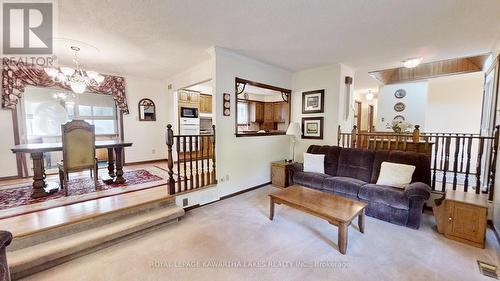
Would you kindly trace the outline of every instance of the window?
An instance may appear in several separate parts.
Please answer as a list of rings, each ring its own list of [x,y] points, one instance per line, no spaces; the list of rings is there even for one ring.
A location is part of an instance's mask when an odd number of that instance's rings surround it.
[[[249,104],[246,102],[238,102],[237,107],[238,112],[237,117],[238,115],[238,119],[237,121],[238,125],[248,125],[249,123]]]
[[[95,126],[96,136],[117,136],[118,132],[118,122],[116,105],[111,95],[94,94],[90,93],[74,94],[68,91],[50,88],[45,88],[27,87],[23,97],[24,119],[25,122],[24,126],[25,136],[28,143],[37,142],[50,142],[48,138],[55,138],[53,141],[61,141],[57,139],[61,134],[61,125],[74,119],[81,119]]]

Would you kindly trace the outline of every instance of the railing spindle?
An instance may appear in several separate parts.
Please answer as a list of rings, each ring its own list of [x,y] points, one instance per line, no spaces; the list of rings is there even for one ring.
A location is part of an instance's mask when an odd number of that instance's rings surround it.
[[[437,135],[434,139],[435,141],[434,154],[433,171],[432,186],[432,190],[435,190],[436,188],[436,179],[437,163],[437,159],[439,148],[439,138]]]
[[[449,166],[449,158],[450,140],[451,140],[450,138],[446,138],[445,147],[444,158],[445,156],[443,173],[442,184],[442,191],[445,192],[446,190],[446,183],[447,185],[446,178],[446,174],[448,170]]]
[[[466,163],[466,167],[464,185],[464,192],[467,192],[468,190],[469,181],[469,177],[471,165],[471,154],[472,142],[473,138],[472,137],[468,137],[467,140],[468,141],[467,146]]]
[[[168,182],[168,193],[171,195],[175,194],[175,181],[173,175],[173,162],[172,147],[174,140],[173,136],[172,125],[168,123],[167,128],[167,154],[168,164],[167,162],[168,168],[168,177],[169,175]]]
[[[481,189],[481,178],[480,180],[481,174],[482,158],[484,147],[484,138],[480,138],[479,141],[479,147],[477,159],[476,168],[476,188],[475,193],[478,194],[480,193]]]
[[[460,139],[457,135],[455,138],[455,143],[454,160],[454,164],[453,169],[454,173],[453,180],[453,190],[456,190],[457,184],[457,179],[458,165],[458,161],[460,145]]]
[[[213,125],[213,137],[212,148],[213,146],[212,153],[212,163],[213,175],[213,179],[212,183],[215,184],[217,183],[216,176],[216,155],[215,151],[216,141],[216,132],[215,125]]]

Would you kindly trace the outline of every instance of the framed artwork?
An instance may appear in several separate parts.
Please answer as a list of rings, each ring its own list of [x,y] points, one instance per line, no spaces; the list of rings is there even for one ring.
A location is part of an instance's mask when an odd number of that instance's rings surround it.
[[[401,121],[399,122],[405,121],[405,117],[401,115],[397,115],[392,119],[395,121]]]
[[[394,94],[395,97],[399,99],[404,98],[406,95],[406,91],[403,89],[398,89]]]
[[[396,103],[394,106],[394,110],[397,112],[401,112],[405,110],[406,105],[404,103],[400,102]]]
[[[314,91],[303,92],[302,94],[302,114],[321,113],[325,112],[324,111],[324,90],[316,90]]]
[[[303,118],[302,119],[302,139],[323,139],[323,117],[305,117]]]
[[[223,96],[223,116],[230,116],[230,94],[226,93],[224,93]]]

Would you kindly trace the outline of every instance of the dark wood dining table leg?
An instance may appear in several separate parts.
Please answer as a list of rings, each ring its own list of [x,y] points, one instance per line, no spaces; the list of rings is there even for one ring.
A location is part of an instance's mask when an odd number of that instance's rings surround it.
[[[38,198],[47,196],[52,193],[56,192],[59,188],[59,184],[55,182],[45,182],[46,177],[44,165],[43,152],[34,152],[36,153],[31,153],[31,157],[33,162],[33,170],[34,174],[33,179],[33,191],[31,197],[34,198]]]
[[[113,148],[107,148],[108,164],[108,173],[109,177],[114,178],[115,176],[115,163],[114,159]]]
[[[114,181],[116,183],[121,184],[126,182],[125,178],[123,176],[124,172],[123,171],[123,157],[122,153],[123,151],[123,147],[114,147],[116,159],[115,163],[116,169],[116,174],[115,172],[116,177]]]

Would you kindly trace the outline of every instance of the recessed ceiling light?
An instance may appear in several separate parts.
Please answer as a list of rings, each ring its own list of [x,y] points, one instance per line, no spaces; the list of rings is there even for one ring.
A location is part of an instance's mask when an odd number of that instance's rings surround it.
[[[406,68],[414,68],[418,66],[421,63],[422,59],[423,58],[412,58],[403,61],[403,66]]]

